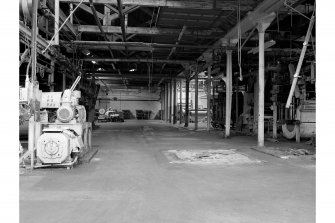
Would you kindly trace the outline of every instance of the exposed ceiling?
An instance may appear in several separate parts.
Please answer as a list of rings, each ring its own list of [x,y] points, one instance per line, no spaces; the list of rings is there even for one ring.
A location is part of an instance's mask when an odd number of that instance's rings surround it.
[[[266,34],[266,41],[275,40],[275,45],[271,47],[271,59],[291,59],[299,55],[299,50],[302,45],[301,37],[305,35],[309,21],[301,15],[310,16],[313,10],[314,0],[284,1],[296,10],[292,10],[283,4],[283,0],[276,1],[267,0],[179,0],[85,0],[74,13],[71,19],[60,33],[60,48],[66,56],[80,63],[87,76],[93,75],[99,79],[104,79],[105,84],[118,84],[128,86],[156,86],[163,81],[178,75],[192,64],[209,53],[222,47],[221,42],[224,37],[231,34],[236,28],[239,21],[238,16],[240,12],[240,22],[247,18],[254,11],[266,12],[267,8],[276,8],[277,18],[273,21]],[[258,45],[257,31],[253,32],[251,27],[244,31],[242,26],[242,42],[248,38],[243,50],[243,69],[257,64],[257,56],[247,52]],[[70,9],[77,6],[82,0],[60,0],[61,22],[70,14]],[[53,20],[49,20],[48,24],[49,30],[45,32],[45,38],[50,39],[53,32]],[[54,12],[54,0],[47,0],[47,6]],[[39,32],[44,32],[42,24]]]

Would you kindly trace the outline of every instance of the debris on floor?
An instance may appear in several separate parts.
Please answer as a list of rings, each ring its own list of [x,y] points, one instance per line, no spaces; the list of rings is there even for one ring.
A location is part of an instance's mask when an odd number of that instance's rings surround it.
[[[308,150],[306,149],[285,148],[275,147],[262,147],[264,148],[258,147],[251,148],[260,152],[274,156],[280,158],[284,159],[288,159],[300,156],[305,156],[307,155],[312,157],[314,154]]]
[[[275,143],[280,142],[276,139],[272,138],[265,138],[266,141],[275,142]]]
[[[165,155],[171,163],[177,163],[202,164],[217,164],[228,165],[241,164],[262,163],[258,160],[251,159],[245,155],[238,153],[234,150],[169,150],[164,152]]]

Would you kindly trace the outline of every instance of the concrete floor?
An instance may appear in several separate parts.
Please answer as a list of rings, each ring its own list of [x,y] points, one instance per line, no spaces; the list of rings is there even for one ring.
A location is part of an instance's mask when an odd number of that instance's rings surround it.
[[[20,223],[61,223],[108,223],[133,222],[158,223],[162,222],[177,223],[214,223],[218,222],[233,223],[258,223],[263,222],[270,223],[304,223],[315,222],[315,161],[308,159],[296,159],[284,160],[249,149],[256,144],[256,138],[242,136],[224,139],[214,132],[195,132],[173,127],[160,121],[128,120],[122,123],[101,124],[101,128],[93,133],[93,144],[100,149],[90,163],[78,165],[73,170],[59,169],[40,169],[20,175]],[[225,166],[200,166],[184,164],[170,164],[162,152],[171,149],[236,149],[252,158],[266,161],[262,164],[252,164]]]

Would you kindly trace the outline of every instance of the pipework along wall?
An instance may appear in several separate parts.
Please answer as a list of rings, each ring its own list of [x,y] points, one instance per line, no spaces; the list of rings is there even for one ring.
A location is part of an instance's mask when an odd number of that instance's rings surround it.
[[[96,109],[102,108],[107,109],[111,107],[112,109],[116,109],[119,111],[126,110],[130,110],[132,114],[136,117],[136,110],[142,110],[151,111],[150,119],[154,119],[154,118],[161,108],[160,90],[153,92],[149,92],[148,90],[138,89],[126,89],[122,90],[112,90],[107,93],[104,91],[100,90],[97,101],[96,105]]]

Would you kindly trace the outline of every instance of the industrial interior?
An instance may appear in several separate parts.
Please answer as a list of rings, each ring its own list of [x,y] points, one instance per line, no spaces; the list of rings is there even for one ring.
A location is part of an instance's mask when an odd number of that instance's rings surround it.
[[[19,66],[20,210],[20,222],[231,222],[315,222],[316,102],[316,34],[315,30],[316,10],[315,0],[19,0]]]

